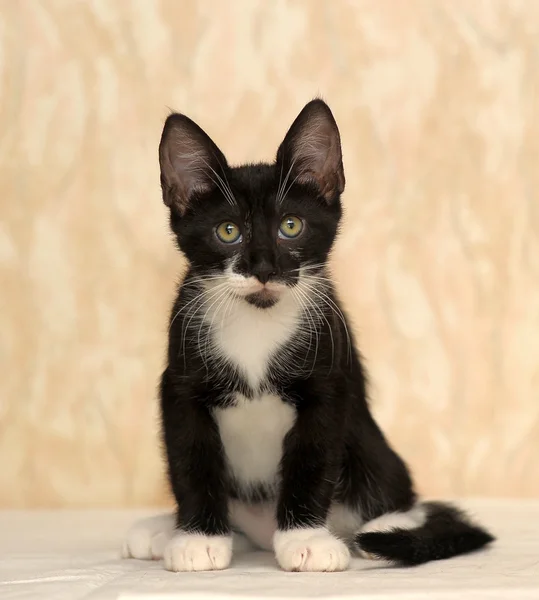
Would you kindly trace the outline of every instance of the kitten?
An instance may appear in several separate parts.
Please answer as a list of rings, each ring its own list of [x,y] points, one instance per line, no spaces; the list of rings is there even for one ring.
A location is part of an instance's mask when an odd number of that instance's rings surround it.
[[[170,483],[178,505],[176,517],[157,517],[136,525],[124,543],[124,556],[164,559],[166,568],[173,571],[225,569],[232,558],[232,531],[240,531],[258,547],[274,551],[278,565],[289,571],[335,571],[347,569],[352,552],[410,566],[473,551],[487,545],[494,538],[450,505],[418,502],[407,467],[385,439],[368,408],[365,375],[348,321],[340,305],[327,269],[328,255],[334,243],[341,218],[340,196],[345,186],[339,130],[328,106],[319,99],[307,104],[286,134],[274,163],[231,167],[208,135],[183,114],[172,114],[166,121],[159,149],[163,198],[170,211],[170,224],[189,266],[171,313],[167,367],[161,381],[161,412]]]

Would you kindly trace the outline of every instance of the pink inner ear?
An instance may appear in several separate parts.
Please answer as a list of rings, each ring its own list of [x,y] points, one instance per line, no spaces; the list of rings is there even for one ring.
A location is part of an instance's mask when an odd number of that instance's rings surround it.
[[[322,196],[329,202],[344,191],[345,182],[339,131],[329,108],[320,101],[314,101],[306,106],[300,114],[290,129],[283,143],[281,155],[282,160],[287,154],[291,157],[289,163],[292,167],[292,173],[298,182],[307,183],[315,183],[318,187]]]
[[[166,180],[172,184],[176,196],[175,201],[180,211],[184,212],[192,198],[195,194],[208,192],[212,189],[214,177],[210,163],[211,157],[207,152],[183,131],[172,130],[170,134],[170,139],[165,141],[164,150],[164,159],[161,163],[161,168]]]
[[[219,185],[219,180],[227,166],[226,160],[218,148],[205,132],[192,121],[185,116],[176,114],[170,116],[166,121],[159,149],[163,195],[165,203],[176,208],[183,215],[190,203],[196,195],[207,193]]]
[[[344,191],[345,182],[341,156],[340,146],[334,145],[328,149],[321,148],[318,154],[314,155],[298,166],[298,181],[304,183],[315,182],[319,188],[322,196],[328,201]]]

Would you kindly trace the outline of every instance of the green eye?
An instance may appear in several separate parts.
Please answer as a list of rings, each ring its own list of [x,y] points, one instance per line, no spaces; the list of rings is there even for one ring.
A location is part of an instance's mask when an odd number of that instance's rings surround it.
[[[219,240],[224,243],[229,244],[235,243],[241,241],[241,234],[239,229],[234,223],[226,221],[220,224],[216,229],[216,234]]]
[[[291,215],[287,215],[289,216],[284,217],[280,225],[279,232],[279,236],[285,238],[295,238],[302,232],[303,228],[303,221],[298,217]]]

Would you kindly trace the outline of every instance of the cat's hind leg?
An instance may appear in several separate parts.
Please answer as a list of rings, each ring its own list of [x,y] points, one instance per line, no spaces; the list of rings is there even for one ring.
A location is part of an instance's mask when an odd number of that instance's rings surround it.
[[[163,558],[165,547],[174,535],[175,531],[176,517],[172,514],[160,515],[147,518],[137,521],[128,531],[123,543],[122,550],[122,558],[133,558],[147,560],[157,560]]]

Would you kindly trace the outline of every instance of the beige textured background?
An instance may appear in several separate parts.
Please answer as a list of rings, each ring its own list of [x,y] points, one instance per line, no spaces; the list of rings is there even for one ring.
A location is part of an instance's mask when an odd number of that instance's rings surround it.
[[[150,1],[0,0],[0,506],[146,505],[167,499],[157,441],[155,389],[164,353],[167,313],[181,261],[173,249],[158,188],[157,142],[169,106],[187,113],[201,123],[233,162],[272,158],[285,130],[305,102],[320,92],[331,105],[341,128],[347,177],[345,229],[334,257],[334,269],[371,371],[375,412],[392,440],[412,465],[422,491],[438,496],[469,495],[539,496],[539,1],[319,0]]]

